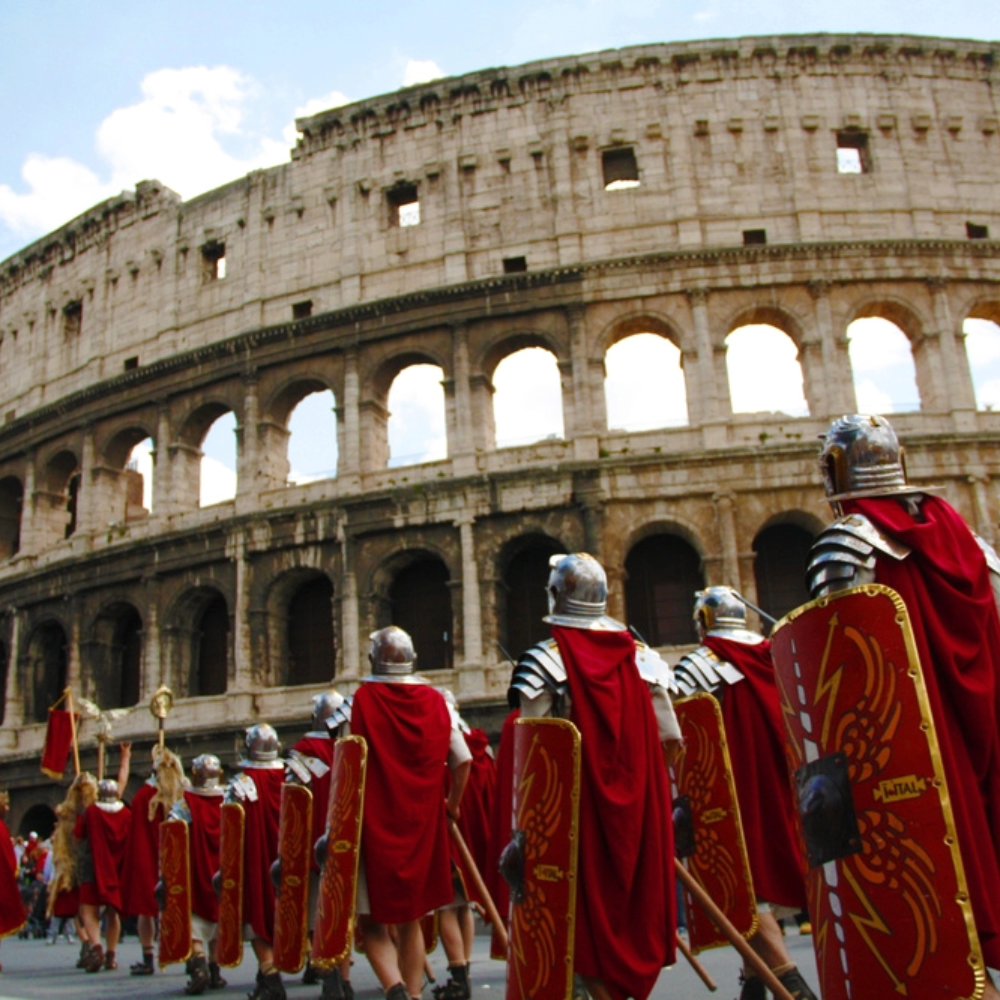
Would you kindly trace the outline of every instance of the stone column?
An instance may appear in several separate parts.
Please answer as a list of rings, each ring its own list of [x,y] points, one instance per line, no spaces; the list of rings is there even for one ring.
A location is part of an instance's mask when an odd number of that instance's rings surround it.
[[[603,383],[605,371],[603,357],[595,361],[591,359],[586,319],[586,306],[574,305],[565,310],[567,324],[570,334],[571,356],[568,363],[561,360],[559,364],[563,396],[564,432],[566,439],[572,442],[574,457],[579,460],[592,460],[597,459],[600,435],[606,432],[607,414]]]
[[[343,673],[340,680],[354,680],[365,674],[366,666],[363,659],[368,647],[362,647],[359,602],[355,569],[353,546],[346,530],[346,525],[342,520],[337,527],[338,540],[341,546],[342,570],[340,605]]]
[[[171,428],[168,408],[164,405],[159,405],[157,412],[157,426],[152,456],[153,468],[152,515],[157,516],[167,515],[175,511],[175,499],[172,492],[171,477],[172,468],[169,456],[170,452],[168,447],[171,436]]]
[[[721,546],[722,558],[721,569],[723,579],[705,581],[711,584],[721,584],[741,589],[739,550],[735,522],[735,495],[729,491],[713,494],[712,501],[714,505]]]
[[[986,475],[971,475],[966,478],[972,488],[974,516],[974,530],[982,538],[991,545],[996,545],[996,536],[990,511],[989,496],[990,478]]]
[[[115,510],[108,510],[108,490],[101,488],[101,478],[96,459],[93,426],[87,425],[83,429],[78,491],[76,501],[76,535],[91,534],[104,525],[98,523],[103,520],[115,520]]]
[[[258,491],[257,472],[260,462],[259,451],[258,428],[259,424],[258,383],[256,376],[250,375],[244,378],[243,410],[235,431],[237,444],[237,473],[236,496],[237,502],[244,497],[255,497]]]
[[[962,320],[955,320],[951,307],[948,283],[942,280],[932,280],[927,283],[931,295],[935,326],[938,332],[937,342],[940,366],[945,383],[945,399],[943,407],[951,410],[956,431],[969,432],[975,430],[975,413],[977,409],[975,389],[965,343],[966,336],[962,327]]]
[[[147,579],[143,582],[152,599],[147,603],[146,618],[142,632],[140,693],[140,702],[148,700],[159,686],[166,672],[161,665],[161,637],[157,601],[153,595],[157,594],[159,589],[155,582]]]
[[[482,669],[482,614],[478,563],[476,558],[475,517],[470,512],[456,520],[460,535],[462,574],[462,615],[464,648],[457,678],[457,694],[467,695],[481,695],[485,693],[485,679]]]
[[[807,286],[814,303],[814,332],[803,346],[808,356],[808,370],[804,369],[805,385],[811,417],[827,418],[843,413],[852,413],[857,409],[852,372],[845,331],[835,331],[829,294],[830,284],[824,281],[813,281]],[[831,373],[846,373],[846,377],[831,377]]]
[[[36,455],[35,451],[30,451],[26,457],[24,465],[24,475],[22,509],[21,516],[20,549],[20,555],[32,555],[38,552],[41,547],[41,541],[39,537],[36,502],[36,471],[35,467]]]
[[[70,612],[68,644],[66,658],[66,680],[65,685],[76,691],[81,690],[81,662],[80,658],[81,636],[81,628],[76,601],[70,601]],[[93,682],[91,678],[90,693],[93,694]]]
[[[233,659],[232,669],[227,678],[227,691],[235,693],[251,690],[255,685],[254,669],[250,629],[248,563],[248,535],[242,531],[235,531],[226,542],[227,557],[235,562],[235,606],[232,611],[233,629],[232,653]]]
[[[338,479],[343,482],[345,490],[358,488],[360,484],[361,463],[360,388],[357,351],[349,349],[345,354],[343,399],[338,401],[337,419],[338,437]]]
[[[22,682],[25,678],[21,669],[20,639],[21,623],[21,610],[12,605],[7,608],[11,623],[9,634],[9,643],[5,698],[4,725],[8,726],[26,723],[24,713],[25,708]]]
[[[690,424],[695,426],[728,421],[732,414],[731,405],[728,389],[728,377],[724,364],[717,364],[715,346],[713,342],[707,305],[708,292],[704,289],[697,288],[686,291],[691,311],[696,351],[692,364],[685,364],[686,392]]]
[[[466,475],[475,471],[474,418],[471,395],[467,332],[464,324],[454,324],[452,328],[452,367],[453,377],[445,382],[446,413],[448,452],[456,475]]]

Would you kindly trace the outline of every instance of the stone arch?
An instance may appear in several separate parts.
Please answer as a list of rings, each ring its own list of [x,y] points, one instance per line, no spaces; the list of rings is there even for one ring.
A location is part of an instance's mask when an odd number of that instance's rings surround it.
[[[141,614],[130,601],[117,600],[102,608],[94,620],[89,634],[82,645],[81,656],[83,673],[90,678],[90,689],[98,705],[102,708],[130,707],[139,703],[143,687],[142,669],[143,657],[143,624]]]
[[[77,508],[81,479],[81,470],[78,455],[68,448],[64,448],[51,455],[42,467],[39,486],[35,500],[35,523],[39,532],[51,542],[70,538],[77,530]]]
[[[695,592],[705,586],[701,553],[692,540],[689,532],[677,526],[658,525],[639,533],[626,553],[624,562],[626,619],[651,646],[670,646],[694,643],[697,639],[691,616]]]
[[[68,679],[68,635],[63,623],[54,618],[48,618],[35,623],[29,633],[20,657],[20,673],[23,683],[25,721],[43,723],[47,721],[49,707],[61,697]]]
[[[560,357],[546,336],[538,334],[519,334],[506,339],[489,353],[487,362],[492,400],[493,444],[497,447],[527,445],[542,440],[564,437],[566,424]]]
[[[566,551],[565,547],[549,534],[539,531],[531,531],[508,540],[500,550],[497,560],[497,588],[496,617],[500,640],[505,657],[516,659],[523,651],[548,636],[549,629],[542,619],[547,613],[546,585],[549,573],[549,560],[551,556]]]
[[[410,548],[393,556],[381,564],[374,575],[372,591],[375,602],[375,617],[376,629],[394,624],[406,630],[412,638],[418,657],[418,668],[421,672],[453,668],[455,643],[452,595],[453,578],[447,560],[432,548]]]
[[[36,802],[29,807],[22,816],[17,828],[17,835],[26,838],[33,832],[37,833],[40,840],[46,840],[51,836],[55,828],[56,816],[54,809],[49,804]]]
[[[790,511],[772,517],[755,535],[752,545],[754,556],[753,568],[758,606],[773,618],[778,619],[809,600],[805,579],[805,572],[812,543],[822,527],[821,521],[802,512]],[[770,630],[768,624],[762,620],[765,632]]]
[[[0,561],[10,559],[20,552],[22,520],[24,501],[24,487],[21,479],[15,476],[5,476],[0,481]]]
[[[337,397],[331,385],[324,379],[296,374],[285,382],[266,404],[259,427],[258,463],[260,474],[277,483],[309,481],[320,478],[331,478],[336,475],[338,451],[338,420],[336,415]],[[329,420],[333,427],[319,426],[324,422],[318,419],[311,430],[311,450],[325,455],[329,450],[329,459],[319,465],[324,471],[332,470],[331,475],[309,475],[305,479],[293,478],[295,467],[293,456],[302,443],[303,432],[293,426],[299,408],[313,397],[328,393],[330,404]],[[324,430],[330,430],[329,440],[320,445],[316,438],[322,436]]]
[[[271,677],[272,684],[284,685],[328,684],[335,677],[337,649],[334,620],[334,585],[329,575],[318,568],[300,566],[278,576],[269,590],[266,600],[268,616],[269,646],[272,650],[271,663],[283,665],[282,675]]]
[[[1000,300],[979,300],[972,303],[965,312],[962,324],[962,337],[965,349],[964,353],[975,398],[977,410],[1000,411]]]
[[[143,473],[139,467],[130,468],[136,447],[146,441],[151,442],[150,453],[155,454],[155,438],[143,425],[132,425],[117,430],[108,440],[101,452],[102,461],[99,468],[94,470],[91,488],[95,490],[94,501],[108,521],[128,522],[145,518],[150,512],[144,502],[144,496],[151,493],[151,483],[147,484]],[[152,474],[152,464],[149,470]]]
[[[218,420],[231,413],[235,424],[236,440],[239,441],[242,423],[241,410],[231,405],[224,395],[218,394],[205,398],[178,421],[178,428],[175,442],[171,449],[171,481],[175,503],[183,510],[197,509],[202,503],[205,491],[203,480],[206,476],[203,446],[206,438]],[[239,461],[239,448],[237,444],[235,460],[236,466],[232,471],[234,483]]]
[[[173,683],[179,694],[189,697],[224,694],[228,686],[228,680],[232,673],[232,631],[230,621],[229,603],[222,589],[209,583],[188,588],[174,603],[166,619],[167,624],[163,630],[166,646],[166,662],[172,665]]]

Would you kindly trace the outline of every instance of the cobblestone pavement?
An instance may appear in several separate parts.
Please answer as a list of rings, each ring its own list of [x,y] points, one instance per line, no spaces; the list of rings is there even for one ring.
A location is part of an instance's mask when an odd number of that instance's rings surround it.
[[[60,998],[136,998],[142,1000],[182,996],[186,976],[181,966],[173,966],[150,977],[132,977],[128,967],[140,957],[139,943],[133,936],[123,940],[118,954],[119,970],[88,975],[75,967],[79,946],[62,941],[50,946],[43,940],[5,939],[0,946],[0,1000],[46,1000]],[[739,958],[730,947],[703,953],[699,959],[718,984],[718,991],[711,995],[682,958],[674,968],[663,970],[653,995],[653,1000],[683,1000],[713,996],[723,1000],[734,1000],[738,995]],[[489,958],[489,937],[481,933],[476,939],[472,971],[473,1000],[502,1000],[505,989],[505,966]],[[226,990],[204,993],[205,998],[243,997],[251,990],[256,969],[252,953],[248,947],[243,964],[235,969],[223,970],[229,985]],[[813,988],[818,989],[811,939],[792,929],[787,940],[792,956]],[[364,956],[355,956],[353,978],[357,1000],[379,1000],[383,995]],[[319,998],[319,986],[302,986],[300,976],[284,976],[289,1000]],[[445,980],[445,960],[440,948],[429,958],[440,983]],[[429,1000],[432,994],[429,986],[423,994]]]

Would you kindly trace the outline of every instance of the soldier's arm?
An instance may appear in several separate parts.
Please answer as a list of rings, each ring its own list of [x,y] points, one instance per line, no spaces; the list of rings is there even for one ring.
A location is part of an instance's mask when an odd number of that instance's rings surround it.
[[[448,762],[450,772],[449,792],[446,802],[448,813],[453,820],[458,818],[460,805],[471,770],[472,762],[472,754],[454,718],[450,735]]]
[[[131,742],[123,742],[119,744],[120,754],[120,765],[117,779],[120,795],[124,798],[130,773],[131,747]]]

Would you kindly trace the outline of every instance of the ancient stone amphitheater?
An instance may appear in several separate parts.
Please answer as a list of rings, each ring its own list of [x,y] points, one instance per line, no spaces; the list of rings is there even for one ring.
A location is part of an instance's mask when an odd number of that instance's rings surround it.
[[[161,683],[175,693],[167,738],[185,757],[212,748],[230,765],[245,724],[271,720],[290,739],[307,728],[311,697],[334,680],[348,691],[366,671],[367,633],[392,621],[413,632],[424,672],[456,692],[467,716],[497,732],[511,654],[538,637],[547,560],[554,551],[591,550],[609,569],[612,609],[672,657],[690,639],[691,592],[703,583],[728,582],[777,614],[801,602],[803,552],[826,518],[816,462],[817,439],[831,417],[857,409],[847,327],[862,316],[890,319],[908,338],[920,403],[895,417],[915,480],[936,482],[988,540],[1000,515],[1000,415],[978,407],[962,323],[1000,317],[1000,129],[998,44],[925,38],[824,35],[651,45],[563,58],[437,81],[305,118],[289,161],[186,202],[155,180],[103,203],[0,264],[0,755],[0,785],[13,789],[13,827],[42,826],[63,790],[42,780],[37,764],[48,709],[67,685],[105,709],[136,706],[114,724],[114,738],[137,741],[136,776],[145,777],[155,723],[146,706]],[[663,386],[681,386],[683,420],[645,431],[610,430],[605,395],[606,353],[636,333],[666,338],[680,354]],[[808,415],[734,411],[726,339],[747,324],[769,324],[794,343]],[[542,348],[557,366],[563,434],[498,448],[493,403],[497,365],[525,348]],[[408,466],[390,456],[388,395],[396,377],[415,364],[439,367],[447,455]],[[289,426],[297,404],[320,391],[333,393],[336,473],[302,485],[289,483]],[[238,482],[234,498],[202,507],[198,489],[205,433],[225,413],[235,417]],[[130,457],[138,443],[151,440],[155,470],[148,502]],[[94,723],[84,726],[84,765],[94,767]]]

